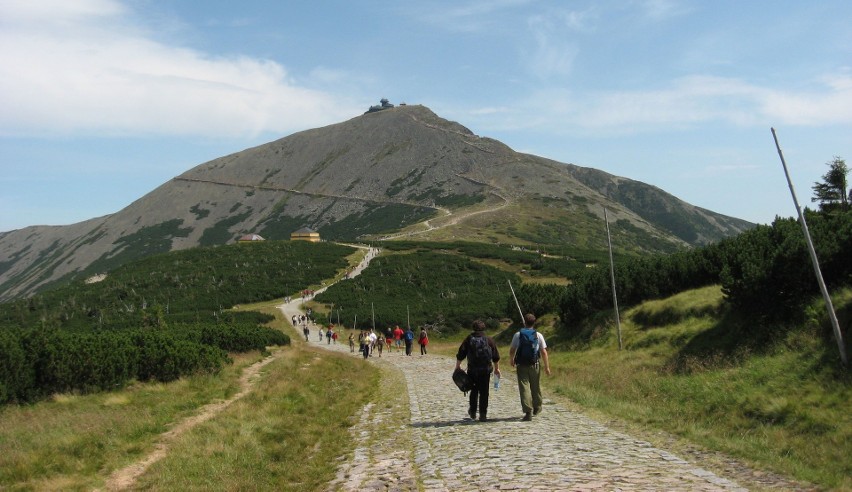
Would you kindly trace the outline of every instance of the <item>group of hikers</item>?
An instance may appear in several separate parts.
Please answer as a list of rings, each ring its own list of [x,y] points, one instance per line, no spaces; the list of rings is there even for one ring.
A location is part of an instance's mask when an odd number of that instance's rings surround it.
[[[454,378],[461,372],[465,381],[463,389],[469,390],[468,415],[475,420],[478,416],[480,421],[487,421],[490,386],[492,374],[499,380],[501,374],[499,363],[501,359],[498,348],[493,339],[485,334],[486,325],[482,320],[475,320],[472,325],[472,331],[461,343],[456,355]],[[533,328],[537,317],[530,313],[524,315],[524,327],[514,334],[509,349],[510,365],[516,369],[523,421],[529,421],[542,411],[543,400],[540,381],[542,367],[547,375],[551,374],[546,342],[542,334]],[[377,353],[380,358],[385,349],[389,352],[395,349],[399,351],[405,350],[405,355],[411,356],[415,335],[410,326],[404,330],[397,325],[392,330],[389,326],[385,331],[363,330],[357,335],[358,350],[365,360]],[[325,337],[328,344],[337,343],[338,335],[333,324],[324,329],[319,329],[319,342]],[[292,320],[294,326],[303,325],[303,332],[308,342],[310,334],[308,324],[313,321],[306,315],[294,316]],[[426,355],[429,342],[428,333],[424,327],[416,338],[422,355]],[[348,338],[350,352],[355,353],[356,337],[352,331]],[[461,363],[467,360],[467,370],[462,372]],[[462,384],[456,381],[461,389]]]
[[[362,330],[358,335],[357,339],[360,353],[363,353],[364,358],[371,357],[377,349],[380,358],[386,346],[388,353],[395,348],[401,352],[404,348],[406,356],[411,356],[415,337],[414,333],[409,326],[405,331],[397,325],[392,330],[389,326],[384,333],[382,332],[376,333],[376,330]],[[301,326],[306,343],[310,338],[310,325],[314,323],[309,314],[292,315],[291,322],[294,327]],[[339,337],[334,324],[330,324],[324,329],[320,326],[318,330],[318,341],[323,342],[324,336],[327,344],[336,344]],[[429,341],[427,330],[423,327],[417,337],[421,355],[426,355]],[[351,352],[355,352],[355,335],[352,331],[347,338]]]
[[[454,379],[461,389],[470,390],[468,414],[475,421],[478,412],[480,421],[487,421],[490,382],[492,373],[496,376],[498,384],[501,373],[499,367],[500,357],[498,349],[492,338],[485,335],[486,324],[480,320],[473,321],[472,333],[463,340],[457,352]],[[524,327],[514,334],[510,346],[509,353],[510,365],[516,369],[521,405],[523,413],[522,421],[530,421],[542,411],[543,400],[540,382],[542,362],[547,375],[551,374],[546,342],[542,334],[534,329],[536,318],[533,314],[529,313],[524,316]],[[467,372],[461,371],[461,362],[467,360]],[[456,378],[460,374],[467,374],[462,378]],[[464,385],[459,381],[464,379]]]
[[[383,334],[380,330],[378,335],[375,330],[364,330],[359,333],[358,338],[359,351],[365,359],[371,356],[377,351],[380,358],[386,346],[389,353],[395,348],[399,351],[405,350],[405,355],[412,356],[412,349],[415,336],[410,327],[403,331],[397,324],[393,330],[389,326]],[[420,346],[420,355],[427,355],[427,346],[429,342],[428,334],[425,328],[422,328],[416,340]],[[353,332],[349,337],[350,352],[355,352],[355,338]]]

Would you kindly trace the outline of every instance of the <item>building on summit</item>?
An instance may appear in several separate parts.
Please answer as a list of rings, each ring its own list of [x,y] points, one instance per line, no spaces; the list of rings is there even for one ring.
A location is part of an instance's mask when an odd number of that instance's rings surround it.
[[[316,231],[315,231],[306,227],[291,233],[290,238],[292,241],[297,240],[313,242],[321,242],[320,234]]]
[[[394,108],[394,105],[390,103],[387,98],[382,98],[380,101],[381,104],[379,105],[370,106],[368,110],[365,114],[370,113],[376,112],[388,109]]]
[[[262,241],[266,240],[261,236],[256,234],[247,234],[238,238],[237,242],[240,243],[249,242]]]

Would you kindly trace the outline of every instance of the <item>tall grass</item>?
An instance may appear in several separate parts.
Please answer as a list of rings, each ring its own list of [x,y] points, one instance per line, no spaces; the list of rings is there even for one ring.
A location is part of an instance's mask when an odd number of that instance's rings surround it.
[[[852,421],[849,410],[852,402],[852,378],[828,361],[837,360],[836,347],[826,336],[825,323],[788,330],[785,336],[769,342],[743,341],[735,346],[725,337],[725,324],[738,322],[722,310],[718,286],[687,292],[664,300],[645,303],[626,312],[622,324],[626,350],[618,351],[611,333],[581,350],[550,350],[557,375],[550,384],[552,390],[586,406],[626,420],[670,432],[695,442],[821,486],[840,489],[852,489]],[[849,291],[837,296],[842,306],[849,303]]]
[[[278,490],[304,491],[317,490],[334,478],[339,457],[350,445],[347,429],[355,423],[351,419],[370,398],[377,386],[378,372],[374,366],[361,363],[351,357],[312,350],[298,350],[289,357],[278,360],[267,366],[264,385],[230,407],[217,418],[198,426],[171,449],[168,457],[153,466],[139,483],[140,488],[160,490]]]
[[[24,406],[8,405],[0,408],[0,489],[65,490],[89,490],[103,484],[104,474],[141,458],[159,436],[174,423],[192,414],[199,407],[215,399],[227,398],[236,391],[238,377],[243,368],[259,359],[261,354],[256,352],[234,356],[235,364],[226,367],[219,376],[199,375],[164,384],[154,383],[133,385],[122,391],[85,395],[56,395],[51,400]]]
[[[279,351],[276,360],[264,368],[254,391],[212,419],[192,429],[170,445],[168,457],[152,466],[136,486],[161,490],[248,489],[315,490],[333,478],[337,458],[352,448],[346,430],[375,391],[378,369],[352,358],[312,351],[298,344]],[[110,473],[146,457],[162,434],[181,421],[196,414],[203,405],[228,398],[239,390],[239,379],[245,367],[263,358],[261,353],[231,354],[234,362],[217,375],[199,375],[164,384],[135,384],[120,391],[83,395],[57,395],[49,400],[26,406],[8,405],[0,408],[0,490],[91,490],[102,487]],[[278,309],[257,308],[276,315],[275,326],[281,329],[284,325]]]

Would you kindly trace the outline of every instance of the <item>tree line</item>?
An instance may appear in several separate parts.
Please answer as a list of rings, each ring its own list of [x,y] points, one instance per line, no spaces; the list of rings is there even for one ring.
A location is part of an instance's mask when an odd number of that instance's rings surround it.
[[[702,248],[680,251],[673,254],[623,259],[615,264],[615,283],[620,305],[632,305],[646,300],[663,297],[685,290],[716,284],[721,285],[727,303],[754,322],[790,321],[802,317],[804,305],[819,293],[800,225],[794,218],[777,218],[771,225],[759,225],[739,235]],[[612,290],[609,269],[602,265],[587,270],[576,276],[568,286],[539,285],[523,285],[517,291],[519,301],[524,308],[539,313],[557,313],[566,329],[575,326],[594,313],[612,308]],[[827,285],[831,288],[852,285],[852,211],[821,212],[807,211],[806,216]],[[513,316],[517,311],[513,299],[507,299],[505,310],[506,316]]]
[[[168,381],[199,371],[215,372],[230,361],[227,353],[264,349],[268,346],[289,344],[289,337],[280,331],[263,326],[274,318],[260,313],[227,311],[233,306],[292,295],[315,282],[332,276],[347,265],[346,257],[354,249],[332,244],[310,244],[302,242],[268,242],[194,249],[158,255],[124,265],[109,273],[103,281],[90,284],[81,281],[25,299],[0,304],[0,403],[34,401],[56,392],[75,391],[86,392],[118,388],[132,380]]]

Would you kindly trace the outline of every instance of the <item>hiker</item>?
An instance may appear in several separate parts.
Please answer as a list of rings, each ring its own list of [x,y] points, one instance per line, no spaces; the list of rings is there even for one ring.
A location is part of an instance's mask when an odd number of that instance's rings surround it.
[[[414,337],[414,334],[409,325],[404,334],[405,351],[406,356],[411,356]]]
[[[362,344],[363,358],[366,359],[369,357],[370,353],[370,339],[368,334],[364,332],[363,340]]]
[[[427,333],[425,328],[422,328],[418,338],[418,342],[420,346],[420,350],[421,356],[427,354],[426,346],[428,345],[429,341]]]
[[[324,332],[320,324],[318,331],[319,333],[319,341],[322,342],[323,338],[323,334]]]
[[[395,343],[395,345],[397,349],[401,349],[402,342],[403,330],[397,325],[393,331],[393,336]]]
[[[387,346],[388,351],[390,352],[393,339],[393,330],[388,326],[385,333],[385,342]]]
[[[303,328],[303,333],[305,337],[306,342],[310,341],[309,340],[310,331],[308,326],[306,324]]]
[[[330,324],[329,327],[327,329],[326,334],[327,344],[330,345],[332,341],[333,331],[332,327]]]
[[[541,365],[540,360],[543,361],[546,374],[551,375],[546,343],[543,335],[534,329],[536,318],[533,314],[529,313],[524,316],[524,327],[514,334],[510,347],[510,363],[516,370],[522,410],[524,414],[523,421],[531,421],[533,415],[538,415],[542,409],[542,394],[540,385]]]
[[[381,357],[382,356],[383,348],[385,344],[385,340],[384,335],[380,332],[376,341],[376,348],[378,349],[379,357]]]
[[[479,420],[483,422],[487,421],[487,414],[489,395],[489,386],[492,369],[496,376],[500,376],[499,364],[500,356],[496,345],[492,338],[486,336],[484,332],[486,327],[484,322],[480,320],[475,320],[472,326],[473,332],[462,341],[456,356],[456,370],[460,369],[462,360],[467,359],[467,373],[473,383],[469,398],[469,407],[468,414],[471,419],[476,419],[477,407],[479,411]]]
[[[370,356],[372,356],[373,351],[375,347],[377,339],[377,337],[373,330],[371,330],[368,335]]]
[[[354,353],[354,348],[355,344],[354,337],[354,333],[350,333],[348,338],[350,350],[351,353]]]

